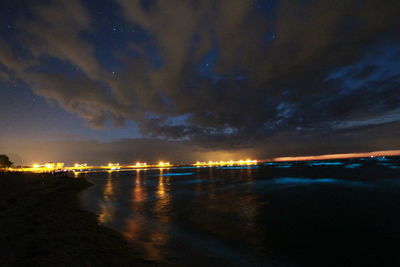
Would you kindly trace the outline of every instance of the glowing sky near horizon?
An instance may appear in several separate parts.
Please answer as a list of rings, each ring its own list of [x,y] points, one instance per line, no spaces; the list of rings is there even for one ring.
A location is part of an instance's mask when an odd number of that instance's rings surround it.
[[[400,150],[390,150],[388,151],[378,151],[363,153],[354,153],[336,154],[322,155],[306,156],[284,157],[278,157],[273,159],[273,161],[281,162],[292,161],[305,161],[320,160],[341,159],[358,158],[375,157],[396,156],[400,156]]]
[[[132,0],[26,0],[5,0],[0,3],[0,152],[7,154],[16,162],[51,161],[72,162],[76,159],[101,163],[106,160],[129,162],[144,160],[196,161],[201,160],[238,160],[245,157],[261,159],[267,158],[354,153],[400,149],[400,34],[400,2],[396,0],[351,0],[338,3],[334,1],[269,0],[187,0],[152,1]]]

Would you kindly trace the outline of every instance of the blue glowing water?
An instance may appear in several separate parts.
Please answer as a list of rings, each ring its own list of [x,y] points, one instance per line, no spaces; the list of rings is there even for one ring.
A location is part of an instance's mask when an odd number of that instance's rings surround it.
[[[257,166],[228,166],[226,167],[217,167],[217,169],[229,170],[233,170],[237,169],[235,170],[244,169],[255,169],[259,167]]]
[[[349,265],[380,266],[383,260],[393,263],[400,247],[400,175],[400,160],[396,158],[367,158],[345,160],[325,161],[266,163],[255,166],[232,166],[208,168],[187,167],[118,172],[103,172],[79,174],[95,184],[81,195],[83,206],[98,215],[99,223],[107,225],[122,232],[127,240],[135,247],[135,253],[146,259],[165,264],[188,266],[195,263],[199,266],[312,266],[340,266]]]
[[[343,162],[311,162],[307,164],[310,166],[339,166],[343,165]]]
[[[168,173],[154,174],[151,176],[187,176],[195,174],[192,172],[190,173]]]
[[[358,168],[362,166],[362,164],[349,164],[344,167],[346,168]]]
[[[276,178],[278,179],[273,179],[271,182],[278,184],[303,184],[322,183],[334,183],[339,181],[335,179],[324,178],[320,179],[298,178]]]

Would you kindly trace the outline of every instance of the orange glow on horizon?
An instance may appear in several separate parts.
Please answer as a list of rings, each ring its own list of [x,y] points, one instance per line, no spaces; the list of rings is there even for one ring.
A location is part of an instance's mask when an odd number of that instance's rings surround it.
[[[338,159],[356,158],[369,157],[391,156],[400,156],[400,150],[390,150],[388,151],[378,151],[372,152],[358,153],[354,153],[332,154],[323,155],[307,156],[303,156],[285,157],[281,157],[273,158],[272,161],[300,161],[317,160]]]
[[[235,166],[245,166],[256,165],[261,162],[273,162],[296,161],[323,160],[373,157],[394,156],[400,156],[400,150],[388,150],[384,151],[379,151],[359,153],[326,154],[326,155],[297,156],[283,157],[279,157],[262,160],[243,159],[234,161],[235,160],[221,161],[198,161],[195,163],[189,165],[200,167]],[[76,163],[72,166],[64,166],[64,163],[51,163],[40,164],[36,163],[28,167],[14,167],[3,169],[1,170],[12,171],[16,171],[40,173],[63,171],[71,171],[75,172],[88,171],[95,171],[100,169],[115,171],[133,169],[137,170],[151,168],[167,168],[175,166],[181,166],[165,161],[160,161],[154,164],[148,164],[145,162],[137,162],[133,165],[126,165],[126,166],[111,162],[106,165],[98,166],[90,166],[86,163]]]

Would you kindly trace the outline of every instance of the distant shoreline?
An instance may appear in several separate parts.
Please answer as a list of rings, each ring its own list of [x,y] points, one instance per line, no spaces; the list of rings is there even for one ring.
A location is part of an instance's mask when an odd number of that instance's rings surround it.
[[[127,266],[155,264],[139,258],[134,251],[119,233],[98,223],[96,215],[82,209],[77,195],[83,190],[91,185],[87,180],[70,178],[66,176],[60,177],[50,174],[16,173],[0,173],[0,226],[0,242],[1,246],[0,265],[5,266],[61,266]]]

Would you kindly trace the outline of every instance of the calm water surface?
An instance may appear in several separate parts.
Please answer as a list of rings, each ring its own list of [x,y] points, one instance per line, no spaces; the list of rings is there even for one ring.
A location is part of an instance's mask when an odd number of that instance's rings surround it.
[[[400,161],[396,158],[386,158],[292,163],[268,163],[252,167],[194,168],[190,167],[131,171],[81,173],[78,177],[84,177],[95,184],[81,194],[83,207],[97,214],[99,222],[120,231],[133,246],[133,252],[146,259],[162,263],[197,266],[211,265],[250,266],[317,266],[369,264],[399,264],[398,251],[400,247]]]

